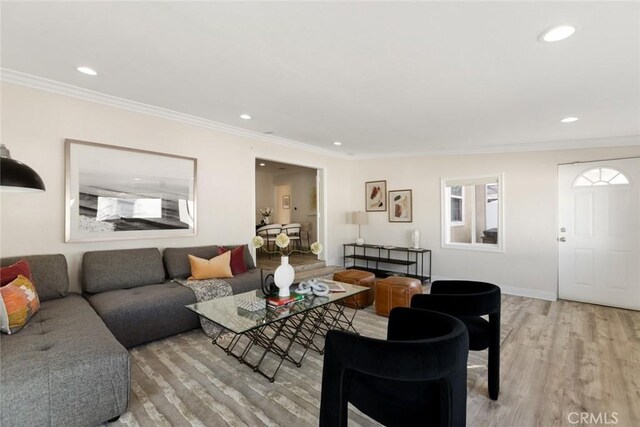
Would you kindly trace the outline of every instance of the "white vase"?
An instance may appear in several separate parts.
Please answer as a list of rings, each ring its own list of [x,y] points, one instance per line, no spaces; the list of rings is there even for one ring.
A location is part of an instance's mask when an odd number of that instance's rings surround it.
[[[263,221],[265,225],[268,225],[269,223],[269,218],[270,217],[267,216],[263,217]]]
[[[290,296],[290,287],[294,280],[295,272],[293,268],[289,263],[289,256],[281,256],[281,264],[275,271],[274,276],[274,280],[276,285],[279,289],[278,297],[286,297]]]
[[[413,248],[418,249],[420,248],[420,234],[419,230],[414,230],[412,233],[412,240]]]

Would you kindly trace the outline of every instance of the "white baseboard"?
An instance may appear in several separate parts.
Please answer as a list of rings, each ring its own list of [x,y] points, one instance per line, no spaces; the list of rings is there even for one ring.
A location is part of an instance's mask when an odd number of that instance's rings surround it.
[[[533,298],[545,300],[550,301],[555,301],[558,299],[557,292],[526,288],[499,285],[502,293],[510,295]],[[439,280],[462,280],[443,276],[433,276],[431,280],[433,282]]]
[[[526,297],[540,299],[550,301],[557,301],[557,292],[526,288],[522,288],[506,286],[500,286],[502,293],[510,295]]]

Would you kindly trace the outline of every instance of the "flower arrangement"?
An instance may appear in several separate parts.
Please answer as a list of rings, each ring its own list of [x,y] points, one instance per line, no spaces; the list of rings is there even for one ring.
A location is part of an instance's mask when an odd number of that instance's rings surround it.
[[[266,248],[262,248],[268,253],[277,253],[283,256],[288,256],[294,252],[305,253],[312,253],[316,255],[322,252],[323,246],[319,242],[315,242],[310,245],[310,250],[306,251],[294,249],[287,252],[283,249],[290,245],[290,240],[288,235],[284,233],[279,233],[276,237],[275,241],[276,245],[281,250],[270,251]],[[254,236],[252,240],[252,245],[256,248],[260,248],[264,245],[264,241],[263,237],[259,236]]]
[[[268,218],[272,214],[272,210],[270,207],[267,207],[259,209],[259,212],[263,218]]]

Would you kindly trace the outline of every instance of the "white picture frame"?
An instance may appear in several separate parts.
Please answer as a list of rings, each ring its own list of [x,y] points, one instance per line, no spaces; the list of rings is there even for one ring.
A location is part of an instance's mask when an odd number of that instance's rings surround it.
[[[193,158],[103,144],[67,139],[65,143],[65,242],[74,242],[195,236],[197,226],[196,203],[196,183],[197,159]]]

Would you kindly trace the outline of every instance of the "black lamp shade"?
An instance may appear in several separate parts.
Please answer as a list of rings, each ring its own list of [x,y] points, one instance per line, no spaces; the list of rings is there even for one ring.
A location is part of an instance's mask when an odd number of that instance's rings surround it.
[[[0,157],[0,189],[4,192],[45,191],[45,186],[41,177],[31,168],[23,163],[8,157]]]

